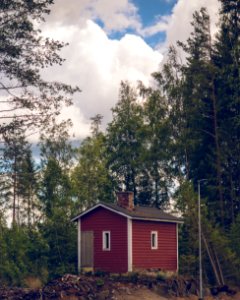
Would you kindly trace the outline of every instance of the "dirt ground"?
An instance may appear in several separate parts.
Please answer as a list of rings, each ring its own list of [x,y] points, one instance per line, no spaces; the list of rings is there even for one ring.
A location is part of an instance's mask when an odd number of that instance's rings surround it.
[[[173,297],[168,298],[160,296],[153,292],[147,289],[143,289],[145,290],[141,290],[133,292],[131,295],[124,295],[118,296],[120,297],[115,299],[118,300],[164,300],[198,300],[198,297],[193,295],[190,296],[186,298],[175,297],[171,298]],[[240,300],[240,293],[239,293],[234,296],[221,295],[216,298],[211,297],[213,296],[208,296],[204,297],[204,300]]]
[[[116,300],[153,300],[169,300],[169,298],[162,297],[158,295],[150,290],[146,288],[142,288],[137,290],[131,291],[130,291],[127,293],[121,294],[116,297]]]
[[[158,282],[151,277],[139,277],[137,281],[136,278],[114,277],[98,277],[81,275],[81,276],[67,274],[62,277],[51,281],[42,288],[32,286],[27,288],[9,287],[0,286],[0,300],[49,300],[53,299],[58,300],[86,300],[90,299],[107,300],[198,300],[198,296],[193,291],[190,296],[190,289],[180,293],[179,290],[173,289],[169,290],[169,283],[167,286],[167,282]],[[237,287],[234,289],[230,289],[226,290],[226,288],[216,291],[219,293],[216,297],[210,296],[211,292],[210,289],[206,289],[206,293],[208,292],[209,296],[205,296],[203,300],[240,300],[240,291]],[[175,294],[188,295],[184,297],[174,297]]]
[[[171,297],[169,296],[165,297],[161,296],[145,287],[135,290],[129,290],[127,293],[126,291],[117,295],[115,299],[118,300],[199,300],[198,296],[194,295],[190,295],[190,296],[185,298],[179,297]],[[234,295],[230,296],[229,296],[224,293],[221,294],[216,297],[210,296],[206,296],[205,295],[204,300],[240,300],[240,292],[239,292]]]

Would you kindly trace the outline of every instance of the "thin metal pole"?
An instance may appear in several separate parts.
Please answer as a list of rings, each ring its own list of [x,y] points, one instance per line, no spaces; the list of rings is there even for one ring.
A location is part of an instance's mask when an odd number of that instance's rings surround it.
[[[199,180],[198,183],[198,224],[199,242],[199,300],[203,300],[203,290],[202,273],[202,251],[201,234],[201,206],[200,208],[201,201],[200,188],[200,184],[201,180]]]

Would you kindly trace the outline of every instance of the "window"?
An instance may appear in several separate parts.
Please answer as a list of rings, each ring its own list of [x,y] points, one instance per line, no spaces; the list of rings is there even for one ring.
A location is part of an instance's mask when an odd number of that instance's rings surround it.
[[[156,231],[152,231],[151,234],[151,249],[158,249],[158,232]]]
[[[108,250],[109,252],[111,244],[110,237],[110,231],[103,231],[103,239],[102,243],[103,247],[103,250]]]

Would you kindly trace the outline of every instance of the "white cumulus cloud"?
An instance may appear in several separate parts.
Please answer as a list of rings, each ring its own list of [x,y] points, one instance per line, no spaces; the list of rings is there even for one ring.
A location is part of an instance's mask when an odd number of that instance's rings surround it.
[[[116,31],[123,31],[128,28],[137,29],[141,27],[140,21],[137,8],[131,1],[127,0],[120,0],[116,1],[110,0],[83,0],[79,1],[73,0],[57,0],[54,5],[51,13],[49,17],[47,17],[47,21],[57,23],[63,25],[80,25],[84,24],[87,19],[91,19],[95,21],[99,20],[104,24],[104,28],[107,32]]]
[[[142,80],[147,85],[151,79],[151,73],[157,69],[162,59],[162,55],[153,49],[139,36],[127,34],[119,40],[114,40],[109,38],[102,28],[91,20],[87,20],[82,27],[70,25],[59,26],[59,24],[45,29],[44,34],[64,41],[69,42],[69,46],[64,49],[62,55],[67,59],[63,66],[49,69],[43,73],[46,78],[62,81],[80,86],[82,92],[75,97],[73,107],[64,110],[62,116],[66,118],[70,116],[74,124],[74,133],[79,139],[87,135],[89,126],[89,118],[98,113],[103,115],[106,123],[111,120],[111,108],[114,106],[118,99],[119,88],[121,80],[127,80],[134,83],[138,80]]]
[[[140,34],[145,37],[152,36],[160,32],[164,32],[168,30],[170,19],[171,21],[171,16],[167,15],[165,16],[159,16],[155,19],[157,19],[153,25],[143,28],[139,31]]]
[[[166,35],[167,37],[165,43],[167,45],[171,45],[176,44],[177,40],[184,41],[189,37],[192,30],[191,24],[194,11],[199,11],[202,7],[206,7],[211,19],[211,30],[212,34],[216,34],[217,27],[216,25],[218,21],[219,1],[217,0],[178,0],[178,1],[173,8],[171,18],[168,24],[168,27],[166,31]]]
[[[192,16],[195,10],[199,10],[202,6],[206,6],[212,20],[212,32],[216,31],[216,23],[218,19],[219,4],[217,0],[178,0],[174,6],[171,15],[160,16],[158,11],[153,26],[144,27],[138,14],[138,9],[134,2],[129,0],[83,0],[79,1],[71,0],[58,0],[53,6],[52,12],[43,28],[44,35],[70,43],[63,51],[63,56],[67,59],[62,67],[55,67],[44,72],[44,76],[79,86],[83,92],[75,97],[73,107],[64,110],[63,115],[73,119],[75,135],[80,139],[89,133],[89,118],[98,113],[103,114],[106,123],[111,120],[111,109],[118,100],[119,85],[121,80],[127,80],[134,82],[141,80],[147,84],[151,81],[151,73],[158,69],[163,56],[160,51],[164,52],[169,45],[175,44],[177,40],[186,41],[191,31]],[[166,32],[166,40],[163,47],[158,50],[152,48],[144,41],[144,37],[153,36],[160,32]],[[135,34],[126,34],[119,40],[109,38],[109,33],[116,32],[125,32],[131,28]],[[101,28],[97,23],[102,24]]]

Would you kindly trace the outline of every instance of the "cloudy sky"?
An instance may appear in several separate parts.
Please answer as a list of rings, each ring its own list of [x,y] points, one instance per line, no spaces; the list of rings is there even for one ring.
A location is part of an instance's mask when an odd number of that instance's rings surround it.
[[[63,116],[71,117],[74,123],[73,132],[78,140],[89,134],[89,119],[98,113],[104,115],[104,125],[111,120],[111,108],[117,103],[120,80],[127,80],[134,83],[141,79],[146,85],[151,83],[151,73],[159,69],[160,64],[166,52],[168,45],[173,44],[178,40],[185,41],[191,30],[190,24],[193,12],[203,6],[207,7],[212,19],[212,31],[216,31],[217,14],[219,6],[218,0],[67,0],[56,0],[51,13],[47,18],[42,30],[44,35],[70,43],[62,52],[62,56],[67,59],[63,66],[46,70],[44,74],[47,78],[61,81],[79,86],[82,92],[74,97],[74,106],[63,110]]]

